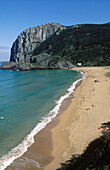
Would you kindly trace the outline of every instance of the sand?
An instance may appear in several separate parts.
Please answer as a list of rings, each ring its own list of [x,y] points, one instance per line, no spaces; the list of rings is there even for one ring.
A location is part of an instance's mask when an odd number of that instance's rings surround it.
[[[92,141],[101,135],[102,135],[101,130],[98,130],[98,126],[99,128],[103,122],[108,122],[110,119],[110,78],[105,77],[104,75],[108,70],[104,68],[100,67],[98,68],[94,68],[90,67],[92,68],[80,68],[77,70],[81,70],[86,74],[86,78],[82,81],[81,85],[77,88],[74,94],[75,98],[72,99],[72,103],[69,106],[67,110],[62,113],[59,117],[59,121],[58,125],[51,129],[53,147],[52,154],[54,156],[54,160],[49,164],[45,166],[45,170],[53,170],[59,167],[60,167],[60,163],[64,162],[70,158],[72,154],[81,154],[91,141]],[[99,82],[94,82],[94,80],[99,80]]]
[[[47,127],[37,134],[35,138],[35,142],[28,150],[23,156],[15,160],[11,166],[6,169],[10,170],[20,168],[20,170],[24,169],[31,170],[38,169],[40,168],[36,168],[36,164],[33,163],[33,159],[35,162],[39,162],[42,168],[41,169],[48,170],[54,170],[60,167],[60,163],[62,163],[71,158],[72,154],[81,154],[86,148],[90,142],[102,135],[101,130],[97,129],[101,126],[101,124],[110,120],[110,78],[104,76],[105,72],[110,71],[106,68],[102,67],[90,67],[88,68],[77,68],[77,70],[82,70],[86,74],[86,78],[82,81],[81,85],[77,87],[74,93],[74,97],[69,97],[72,99],[67,99],[62,106],[65,106],[65,103],[69,103],[69,106],[64,109],[64,111],[62,107],[62,112],[58,115],[54,121],[47,125]],[[29,162],[30,159],[30,164],[26,164],[26,158]]]

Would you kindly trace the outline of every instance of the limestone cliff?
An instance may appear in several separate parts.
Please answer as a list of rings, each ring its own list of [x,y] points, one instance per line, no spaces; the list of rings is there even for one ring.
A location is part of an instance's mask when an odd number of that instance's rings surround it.
[[[82,63],[82,66],[105,66],[110,65],[110,25],[109,23],[105,24],[84,24],[69,26],[61,26],[60,24],[53,23],[49,23],[36,27],[30,28],[26,30],[21,33],[13,44],[11,51],[10,63],[3,63],[3,64],[0,68],[1,69],[25,70],[35,69],[54,68],[69,68],[73,67],[73,65],[77,66],[77,63]]]
[[[13,44],[11,49],[11,53],[10,62],[22,62],[22,61],[26,62],[30,62],[30,56],[33,51],[36,47],[40,45],[40,43],[46,40],[47,39],[58,30],[59,27],[63,27],[60,24],[56,23],[47,23],[45,24],[44,24],[40,26],[30,28],[24,31],[18,36],[16,40]]]
[[[60,56],[58,61],[56,61],[56,59],[54,55],[50,54],[45,50],[43,52],[36,54],[34,52],[41,44],[53,36],[53,35],[58,36],[63,30],[67,29],[67,28],[57,23],[47,23],[40,26],[30,28],[22,32],[17,38],[13,44],[11,50],[10,63],[4,62],[0,68],[0,69],[4,69],[23,70],[41,69],[60,68],[68,68],[73,67],[71,63],[68,61],[64,60],[60,60]],[[51,45],[50,44],[47,48],[51,49]]]

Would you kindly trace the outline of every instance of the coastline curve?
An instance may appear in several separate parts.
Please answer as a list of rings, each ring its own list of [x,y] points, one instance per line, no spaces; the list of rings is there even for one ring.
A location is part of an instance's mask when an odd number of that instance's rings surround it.
[[[35,127],[22,141],[19,145],[12,149],[7,154],[1,158],[0,159],[0,169],[3,170],[9,166],[13,161],[24,154],[27,150],[34,142],[34,136],[40,131],[44,128],[45,128],[47,124],[48,124],[55,118],[59,111],[61,105],[64,99],[68,98],[70,94],[74,93],[74,91],[76,87],[77,83],[78,83],[85,78],[85,74],[81,71],[77,70],[75,70],[81,73],[81,78],[72,83],[72,85],[67,89],[67,93],[60,97],[61,98],[57,101],[56,102],[56,106],[48,113],[46,117],[41,118],[41,120]],[[36,166],[39,167],[40,167],[39,163],[36,162]]]

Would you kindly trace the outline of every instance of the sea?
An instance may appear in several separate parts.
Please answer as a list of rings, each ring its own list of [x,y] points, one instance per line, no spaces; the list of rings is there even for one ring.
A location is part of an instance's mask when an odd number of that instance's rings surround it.
[[[76,84],[84,78],[84,74],[82,72],[65,69],[57,69],[53,70],[42,70],[20,71],[4,70],[0,70],[0,169],[2,170],[12,163],[16,158],[20,156],[25,152],[26,152],[28,147],[34,143],[34,136],[50,122],[58,114],[62,101],[66,98],[72,93],[73,93],[75,88]],[[0,61],[0,66],[2,63]]]

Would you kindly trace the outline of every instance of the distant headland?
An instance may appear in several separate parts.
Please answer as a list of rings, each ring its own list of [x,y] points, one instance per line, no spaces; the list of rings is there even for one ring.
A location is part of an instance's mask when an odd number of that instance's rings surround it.
[[[71,68],[77,65],[77,63],[81,63],[84,66],[105,66],[110,65],[110,23],[102,24],[83,24],[68,26],[63,26],[57,23],[47,23],[40,26],[38,26],[27,29],[21,33],[20,34],[15,41],[12,46],[11,50],[10,61],[8,62],[4,62],[0,69],[26,70],[41,69],[50,69],[67,68]]]

